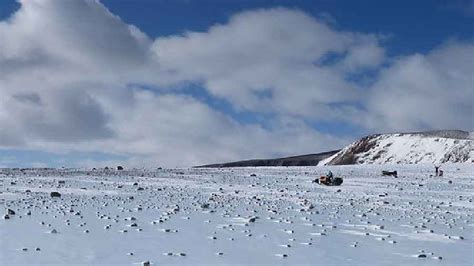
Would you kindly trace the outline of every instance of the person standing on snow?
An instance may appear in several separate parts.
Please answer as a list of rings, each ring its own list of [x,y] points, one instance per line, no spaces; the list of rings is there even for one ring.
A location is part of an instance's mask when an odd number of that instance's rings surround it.
[[[326,175],[327,177],[327,182],[330,183],[332,182],[333,175],[332,171],[329,170],[328,174]]]
[[[330,169],[327,175],[327,177],[332,178],[333,176],[332,170],[331,172]]]

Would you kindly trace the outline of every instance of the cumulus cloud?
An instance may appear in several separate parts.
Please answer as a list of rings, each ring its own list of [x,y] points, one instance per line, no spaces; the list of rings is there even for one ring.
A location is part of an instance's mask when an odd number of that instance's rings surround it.
[[[121,138],[118,143],[126,143],[126,145],[119,145],[111,149],[120,153],[128,153],[134,150],[137,154],[145,155],[146,160],[155,160],[158,154],[160,161],[173,165],[181,165],[185,163],[197,164],[219,160],[231,160],[236,158],[259,157],[263,155],[262,150],[268,156],[294,153],[295,151],[302,152],[309,152],[323,149],[327,143],[342,145],[343,140],[319,133],[304,125],[290,126],[279,122],[271,129],[265,129],[259,125],[241,125],[223,114],[212,109],[205,104],[185,95],[162,95],[158,96],[150,92],[142,91],[133,91],[133,104],[125,108],[120,108],[115,101],[105,105],[116,113],[113,123]]]
[[[388,130],[414,130],[425,129],[456,128],[472,130],[474,125],[474,43],[449,42],[425,55],[417,54],[403,57],[398,59],[389,67],[382,72],[378,80],[370,90],[368,105],[368,111],[375,118],[368,121],[372,127]]]
[[[148,62],[150,57],[147,47],[148,38],[136,28],[128,25],[112,14],[102,5],[96,1],[87,0],[81,1],[67,0],[63,1],[43,0],[22,0],[20,9],[8,20],[0,23],[0,36],[2,41],[0,45],[0,53],[2,73],[7,79],[12,75],[17,75],[18,71],[22,71],[31,78],[41,78],[53,83],[74,81],[82,75],[88,75],[87,80],[97,79],[104,80],[111,78],[120,80],[120,76],[126,74],[125,80],[128,80],[135,69],[140,70]],[[57,75],[47,76],[55,71]]]
[[[39,138],[50,141],[66,142],[111,137],[114,133],[106,126],[107,118],[101,107],[93,98],[79,90],[75,91],[59,91],[53,94],[47,94],[42,97],[35,98],[36,94],[32,94],[30,98],[24,98],[31,95],[12,95],[17,102],[8,104],[12,109],[9,114],[14,116],[16,121],[23,121],[21,130],[27,138]],[[19,101],[17,99],[24,99]]]
[[[275,8],[243,12],[232,17],[228,23],[211,27],[207,32],[189,32],[181,36],[166,37],[155,40],[153,47],[159,61],[165,69],[174,74],[176,79],[200,80],[213,95],[226,99],[239,108],[246,110],[281,113],[302,116],[308,118],[325,118],[333,113],[324,111],[327,104],[356,101],[359,95],[357,86],[345,80],[345,75],[349,72],[362,68],[373,68],[382,63],[384,58],[384,49],[380,47],[377,36],[359,33],[336,31],[323,22],[301,11],[283,8]],[[329,63],[326,59],[329,55],[339,59]]]
[[[184,81],[199,81],[192,77],[175,77],[155,53],[151,40],[135,26],[128,25],[112,14],[101,4],[95,0],[73,1],[34,0],[21,2],[21,8],[7,20],[0,23],[0,88],[2,95],[0,100],[1,146],[40,149],[60,152],[66,150],[103,151],[128,155],[133,164],[151,164],[186,165],[225,160],[313,151],[341,145],[341,140],[315,131],[303,123],[296,126],[282,125],[277,118],[272,128],[265,128],[257,124],[245,125],[233,120],[224,114],[189,96],[174,94],[170,92],[160,94],[136,88],[132,84],[154,85],[163,87]]]
[[[115,96],[109,97],[111,89],[94,94],[107,114],[111,114],[109,124],[115,136],[110,138],[102,139],[91,139],[80,144],[69,142],[30,141],[29,145],[37,149],[47,149],[55,151],[60,151],[66,149],[73,149],[85,151],[105,151],[115,154],[121,154],[130,157],[129,164],[134,165],[170,165],[174,166],[193,165],[209,162],[222,161],[252,157],[273,156],[298,153],[309,153],[343,145],[347,140],[320,133],[302,123],[298,124],[290,124],[284,121],[276,120],[270,129],[257,124],[242,125],[234,120],[187,95],[164,94],[158,95],[152,92],[138,89],[128,90],[124,89]],[[116,99],[120,95],[126,99]]]
[[[53,151],[97,151],[125,155],[133,165],[189,165],[238,159],[316,152],[340,147],[351,140],[317,132],[310,123],[321,121],[342,121],[374,129],[458,127],[472,118],[472,102],[466,100],[466,95],[472,95],[472,45],[452,43],[424,55],[407,56],[396,60],[383,69],[373,86],[365,87],[352,81],[348,76],[363,75],[368,70],[378,70],[387,60],[379,35],[337,30],[325,22],[298,10],[282,8],[252,10],[234,14],[227,23],[214,25],[204,32],[188,32],[182,35],[162,36],[153,40],[134,26],[127,24],[96,0],[22,0],[20,9],[8,19],[0,22],[0,147],[26,148]],[[213,97],[221,99],[237,112],[248,111],[273,117],[264,124],[240,122],[224,111],[216,109],[177,88],[190,83],[199,85]],[[435,100],[429,101],[422,95],[434,95]],[[392,102],[395,97],[401,108],[395,108]]]

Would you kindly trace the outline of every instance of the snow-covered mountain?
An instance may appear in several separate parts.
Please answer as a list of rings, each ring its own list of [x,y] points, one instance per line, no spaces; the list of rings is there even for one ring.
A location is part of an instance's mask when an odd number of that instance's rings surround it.
[[[441,131],[437,131],[410,133],[380,134],[365,137],[347,146],[337,153],[319,162],[319,165],[335,165],[358,164],[406,164],[429,163],[438,164],[450,162],[463,163],[470,163],[474,162],[473,140],[474,134],[470,132],[455,130],[445,130]]]

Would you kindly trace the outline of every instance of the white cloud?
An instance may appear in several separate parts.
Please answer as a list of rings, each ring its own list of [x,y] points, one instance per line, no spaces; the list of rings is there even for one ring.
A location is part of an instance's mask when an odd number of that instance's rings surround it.
[[[380,39],[377,35],[336,30],[327,24],[301,11],[281,8],[246,11],[232,16],[227,24],[211,26],[207,32],[194,32],[152,40],[137,28],[124,22],[95,0],[22,0],[20,9],[9,19],[0,23],[0,147],[28,148],[60,152],[69,151],[99,151],[130,156],[129,163],[135,165],[188,165],[229,160],[316,152],[339,147],[350,140],[318,132],[304,121],[336,120],[365,125],[371,128],[395,129],[399,126],[410,128],[423,128],[464,125],[470,117],[462,114],[472,109],[472,103],[466,100],[466,95],[472,95],[472,71],[472,45],[453,44],[424,55],[411,56],[399,59],[385,70],[372,88],[364,88],[346,80],[346,75],[377,68],[386,61],[384,48],[380,46]],[[257,123],[244,124],[192,97],[173,90],[179,83],[201,83],[210,94],[228,101],[236,109],[273,115],[265,127]],[[436,94],[435,108],[422,95]],[[160,92],[140,89],[140,85],[161,88]],[[395,97],[404,110],[396,109],[391,103]],[[417,98],[427,111],[417,112]]]
[[[149,156],[154,159],[159,158],[160,162],[173,165],[182,165],[186,163],[198,164],[204,162],[232,160],[236,158],[257,157],[268,155],[288,154],[296,151],[301,152],[309,152],[327,147],[325,143],[341,144],[341,140],[314,131],[304,125],[292,126],[286,126],[279,123],[271,130],[267,130],[258,125],[242,125],[188,96],[170,95],[163,95],[157,96],[150,92],[136,91],[132,93],[134,104],[126,108],[121,108],[117,106],[107,106],[115,112],[113,124],[120,137],[118,143],[126,143],[126,146],[120,145],[111,149],[121,153],[127,153],[133,151],[138,154]]]
[[[106,8],[96,1],[92,0],[79,1],[67,0],[62,1],[42,0],[22,0],[20,9],[7,21],[0,23],[0,36],[2,40],[0,44],[0,57],[5,65],[1,66],[8,71],[2,75],[13,74],[7,70],[12,69],[16,71],[26,71],[28,75],[39,76],[51,82],[60,82],[73,80],[82,74],[90,76],[88,80],[95,78],[103,80],[113,73],[120,72],[112,76],[114,79],[125,73],[132,72],[134,68],[140,68],[149,60],[150,56],[147,44],[148,38],[134,27],[126,25],[117,17],[108,12]],[[50,77],[45,74],[56,70],[61,74]]]
[[[154,42],[154,50],[162,67],[174,74],[177,80],[200,80],[212,94],[230,101],[236,106],[245,110],[274,112],[302,116],[308,118],[324,118],[333,114],[325,111],[326,105],[358,100],[358,91],[355,85],[348,82],[344,79],[346,73],[362,67],[369,68],[378,66],[384,59],[384,50],[380,47],[376,36],[334,30],[324,23],[301,11],[282,8],[275,8],[243,12],[233,16],[227,24],[213,26],[206,32],[189,32],[184,35],[159,38]],[[341,58],[332,64],[320,64],[330,54]],[[261,98],[262,93],[268,97]]]
[[[349,72],[354,72],[361,71],[374,68],[382,64],[385,58],[385,52],[383,48],[379,46],[376,39],[372,36],[368,36],[357,45],[351,48],[347,53],[347,56],[343,60],[341,64],[342,69]]]
[[[474,48],[472,43],[449,42],[425,55],[419,54],[399,58],[389,67],[382,72],[378,80],[370,90],[368,104],[368,111],[376,119],[368,121],[372,127],[388,130],[450,129],[464,129],[473,130],[474,124]]]
[[[113,114],[105,114],[96,98],[92,97],[95,91],[104,87],[123,86],[130,82],[146,80],[142,74],[152,70],[153,64],[150,54],[148,38],[132,26],[126,25],[117,17],[109,13],[106,8],[95,0],[77,1],[28,0],[21,2],[21,8],[9,19],[0,23],[0,88],[2,95],[0,102],[0,122],[5,126],[0,134],[0,144],[7,145],[24,143],[24,145],[40,140],[56,142],[74,142],[114,137],[114,133],[109,129],[108,121]]]
[[[111,114],[109,124],[115,135],[108,139],[96,139],[78,144],[73,142],[52,142],[48,140],[31,141],[29,145],[37,149],[44,149],[60,151],[66,149],[73,149],[85,151],[106,151],[110,153],[132,156],[128,164],[137,166],[150,165],[157,165],[180,166],[248,158],[256,158],[286,154],[307,153],[337,147],[349,141],[319,133],[303,124],[289,124],[282,121],[276,121],[271,129],[265,129],[259,125],[243,125],[212,109],[205,104],[188,96],[171,94],[157,95],[149,91],[137,90],[125,90],[118,94],[122,96],[126,95],[126,99],[117,100],[118,95],[109,97],[112,89],[105,89],[94,95],[107,114]]]
[[[98,151],[130,155],[130,164],[145,164],[186,165],[225,160],[313,151],[341,145],[341,140],[317,132],[303,124],[288,126],[281,125],[277,118],[274,126],[268,130],[259,125],[242,125],[223,114],[188,96],[169,94],[156,94],[135,88],[131,89],[130,84],[166,85],[187,80],[170,76],[164,62],[157,61],[150,46],[152,42],[135,27],[124,23],[96,1],[62,1],[22,1],[20,10],[9,19],[0,23],[0,88],[2,95],[0,102],[0,145],[4,147],[21,147],[61,152],[65,150]]]

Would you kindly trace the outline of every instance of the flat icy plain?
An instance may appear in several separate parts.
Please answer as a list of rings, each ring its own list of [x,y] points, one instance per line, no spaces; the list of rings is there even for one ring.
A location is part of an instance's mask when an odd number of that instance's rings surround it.
[[[430,165],[410,165],[310,167],[240,168],[215,169],[103,170],[24,170],[0,169],[0,201],[2,208],[0,223],[0,265],[73,265],[139,265],[147,261],[154,265],[350,265],[473,265],[474,164],[452,164],[443,166],[444,177],[434,177],[434,167]],[[330,169],[337,176],[344,177],[344,183],[338,187],[321,186],[311,182]],[[382,170],[398,170],[398,178],[380,175]],[[50,197],[52,191],[61,192],[61,197]]]

